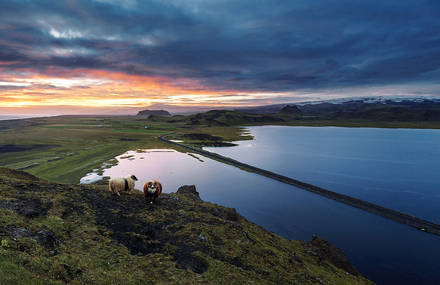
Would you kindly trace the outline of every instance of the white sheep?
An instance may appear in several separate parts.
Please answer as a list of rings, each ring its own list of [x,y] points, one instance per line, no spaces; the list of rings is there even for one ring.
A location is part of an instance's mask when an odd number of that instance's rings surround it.
[[[116,194],[120,197],[120,192],[126,192],[129,194],[134,190],[135,182],[136,181],[138,180],[134,174],[130,176],[113,178],[109,180],[109,190],[112,194]]]

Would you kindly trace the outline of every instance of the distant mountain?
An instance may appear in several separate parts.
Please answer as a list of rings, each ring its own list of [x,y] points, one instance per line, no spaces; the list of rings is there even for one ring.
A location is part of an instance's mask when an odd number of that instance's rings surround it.
[[[385,107],[414,107],[433,108],[440,107],[440,97],[389,97],[379,96],[377,97],[342,98],[330,100],[302,102],[278,104],[249,107],[245,107],[235,108],[234,111],[258,114],[275,114],[281,111],[285,107],[295,105],[300,109],[302,113],[313,114],[318,114],[331,113],[337,111],[356,111],[364,109],[371,109]]]
[[[358,120],[381,121],[440,121],[440,100],[434,100],[427,99],[423,100],[401,100],[397,101],[391,100],[376,101],[360,100],[355,100],[339,103],[329,103],[307,104],[299,107],[303,113],[320,117],[318,118],[333,120],[350,120],[354,119]]]
[[[440,121],[440,108],[407,107],[384,107],[380,108],[362,110],[350,111],[335,112],[328,115],[326,117],[331,120],[354,120],[385,121],[389,122],[398,121],[404,121],[409,122],[413,121],[424,122],[431,122]]]
[[[137,114],[137,116],[152,116],[150,115],[157,116],[171,116],[171,115],[168,111],[164,110],[142,110],[144,111],[139,111]]]
[[[284,119],[274,116],[270,115],[258,114],[247,113],[234,111],[222,110],[213,110],[204,113],[200,113],[192,115],[186,116],[174,116],[170,122],[185,122],[186,124],[193,125],[221,126],[230,126],[246,124],[276,123],[283,122]]]
[[[288,105],[284,107],[279,111],[280,114],[291,115],[298,115],[302,114],[302,111],[295,105]]]
[[[157,110],[166,110],[174,115],[188,115],[197,113],[206,112],[215,109],[228,109],[225,107],[199,106],[179,106],[167,104],[157,103],[158,104],[154,104],[147,107],[146,108]]]
[[[268,105],[252,107],[247,107],[237,108],[233,110],[235,111],[248,113],[261,114],[274,114],[278,112],[284,107],[288,104],[277,104],[275,105]]]
[[[204,113],[200,113],[187,116],[174,116],[167,122],[179,122],[191,125],[222,126],[265,124],[281,124],[291,122],[308,121],[308,122],[321,120],[339,122],[440,122],[440,100],[436,99],[396,100],[373,100],[370,98],[359,99],[335,102],[319,102],[285,105],[287,104],[263,106],[250,108],[241,108],[234,111],[224,110],[212,110]]]

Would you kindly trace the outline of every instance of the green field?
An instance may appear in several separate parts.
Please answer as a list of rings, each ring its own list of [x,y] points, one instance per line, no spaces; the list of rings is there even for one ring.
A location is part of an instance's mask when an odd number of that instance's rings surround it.
[[[36,121],[36,125],[28,123],[33,119],[25,120],[20,124],[1,121],[3,128],[0,133],[0,165],[10,168],[22,169],[51,181],[64,182],[78,182],[80,178],[92,169],[100,166],[104,162],[128,150],[142,148],[159,148],[170,147],[158,141],[157,136],[177,130],[177,126],[169,124],[147,122],[128,117],[98,118],[72,117],[54,117]],[[22,150],[17,148],[30,145]],[[144,129],[146,124],[149,129]]]
[[[8,121],[0,121],[0,166],[27,171],[42,178],[50,181],[68,183],[78,183],[80,178],[95,168],[99,168],[103,163],[129,150],[156,148],[173,148],[180,151],[180,148],[158,141],[158,136],[172,133],[182,134],[194,132],[194,130],[200,128],[197,132],[209,133],[218,136],[227,141],[250,138],[249,136],[241,136],[242,129],[237,127],[218,127],[188,126],[185,121],[179,122],[173,122],[150,120],[133,116],[121,117],[96,117],[62,116],[43,118]]]

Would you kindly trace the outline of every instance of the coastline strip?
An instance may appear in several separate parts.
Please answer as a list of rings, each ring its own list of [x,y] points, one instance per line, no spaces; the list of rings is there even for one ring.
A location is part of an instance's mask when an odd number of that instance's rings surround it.
[[[240,168],[296,187],[325,197],[351,206],[383,217],[412,227],[425,232],[440,236],[440,225],[417,217],[412,215],[391,209],[372,203],[346,195],[342,194],[292,178],[250,165],[218,154],[182,144],[165,139],[163,135],[157,138],[161,141],[178,146],[180,147],[202,155]]]

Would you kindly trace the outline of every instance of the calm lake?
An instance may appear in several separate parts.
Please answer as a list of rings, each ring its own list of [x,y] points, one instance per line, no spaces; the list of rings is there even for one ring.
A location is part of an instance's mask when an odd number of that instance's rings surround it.
[[[343,250],[355,267],[368,278],[380,284],[440,284],[440,238],[362,211],[282,183],[217,162],[195,154],[181,153],[171,150],[147,150],[143,152],[130,151],[118,157],[117,165],[104,170],[103,176],[117,176],[135,174],[139,179],[136,188],[141,189],[146,179],[156,178],[163,183],[164,192],[175,192],[180,185],[195,184],[203,200],[234,208],[248,219],[286,238],[310,240],[313,233],[325,238]],[[434,174],[438,171],[440,132],[431,130],[369,129],[279,127],[249,127],[256,140],[239,142],[237,147],[207,149],[251,164],[340,192],[424,217],[439,222],[435,213],[435,200],[440,199],[435,191],[438,187]],[[92,173],[82,179],[83,184],[101,177]]]
[[[440,224],[440,130],[362,128],[261,126],[248,128],[255,140],[238,142],[239,147],[205,148],[207,150],[259,167],[338,192],[421,217]]]

